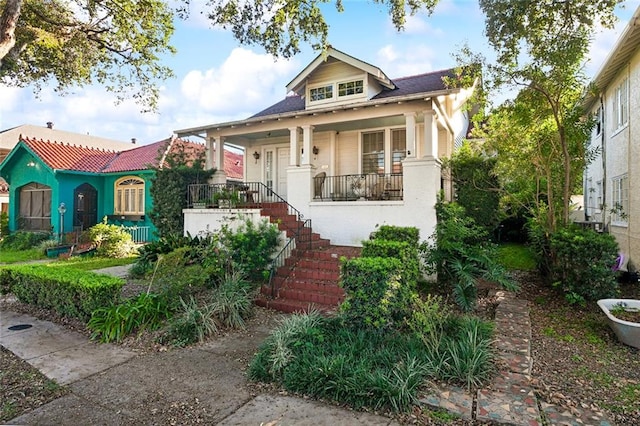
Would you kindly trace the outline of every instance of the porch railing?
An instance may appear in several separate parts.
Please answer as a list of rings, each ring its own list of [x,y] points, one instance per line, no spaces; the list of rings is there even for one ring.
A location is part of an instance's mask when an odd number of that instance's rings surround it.
[[[122,226],[123,230],[130,234],[132,238],[135,243],[144,243],[149,241],[149,232],[150,226]]]
[[[345,201],[368,200],[403,200],[403,174],[357,174],[333,176],[318,176],[314,177],[314,201]]]

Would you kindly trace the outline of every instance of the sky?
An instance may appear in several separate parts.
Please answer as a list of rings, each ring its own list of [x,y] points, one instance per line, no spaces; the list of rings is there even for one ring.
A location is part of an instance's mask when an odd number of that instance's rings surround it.
[[[288,60],[273,58],[258,46],[241,46],[228,31],[212,28],[203,13],[205,0],[191,0],[191,16],[187,21],[176,18],[172,44],[177,50],[177,54],[163,57],[163,63],[173,69],[176,77],[161,83],[159,106],[157,113],[140,113],[141,107],[132,101],[115,104],[115,97],[99,86],[79,88],[62,97],[46,86],[37,97],[31,87],[19,88],[0,85],[0,130],[28,124],[45,126],[47,122],[53,122],[56,129],[126,141],[136,138],[138,144],[148,144],[170,137],[174,130],[244,119],[279,101],[286,96],[286,85],[318,55],[307,45],[302,45],[302,52]],[[337,13],[332,3],[324,6],[326,19],[329,25],[329,41],[334,48],[380,68],[390,79],[450,68],[456,66],[453,54],[466,44],[491,59],[492,53],[484,36],[484,18],[476,0],[441,0],[431,17],[424,12],[409,18],[403,32],[396,31],[385,8],[370,1],[360,0],[343,0],[344,12]],[[640,0],[627,0],[617,13],[619,20],[614,30],[599,31],[594,39],[586,66],[587,77],[594,76],[639,4]]]

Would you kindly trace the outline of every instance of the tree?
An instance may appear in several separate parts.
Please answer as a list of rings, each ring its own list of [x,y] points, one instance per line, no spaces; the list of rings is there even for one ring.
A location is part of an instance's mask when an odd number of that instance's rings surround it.
[[[130,96],[146,109],[155,110],[157,106],[158,94],[157,82],[172,77],[173,73],[168,67],[161,65],[160,54],[176,52],[169,42],[174,30],[172,12],[165,0],[0,0],[0,79],[6,84],[21,87],[33,84],[37,93],[43,84],[54,80],[56,92],[65,93],[70,87],[98,83],[115,93],[119,102]]]
[[[315,51],[327,51],[329,27],[323,16],[321,5],[333,2],[329,0],[267,0],[255,1],[233,0],[211,0],[208,4],[211,8],[208,16],[214,26],[229,27],[235,38],[243,44],[256,44],[261,46],[269,53],[275,56],[291,57],[300,51],[300,41],[311,42]],[[407,7],[411,16],[423,9],[430,13],[440,0],[410,0],[406,1],[388,0],[372,0],[372,2],[386,6],[396,29],[402,30],[406,21]],[[335,0],[335,7],[340,13],[344,9],[342,0]]]
[[[512,185],[517,182],[525,189],[521,195],[532,189],[533,207],[545,231],[550,233],[569,222],[570,197],[578,185],[589,154],[586,150],[586,144],[593,121],[583,119],[583,112],[579,104],[586,85],[583,65],[596,24],[609,28],[615,21],[614,8],[621,0],[523,0],[515,2],[508,0],[479,0],[480,6],[486,17],[486,35],[497,56],[496,63],[487,67],[491,89],[510,87],[520,89],[516,99],[506,103],[496,110],[482,132],[488,147],[498,153],[498,170],[503,181]]]

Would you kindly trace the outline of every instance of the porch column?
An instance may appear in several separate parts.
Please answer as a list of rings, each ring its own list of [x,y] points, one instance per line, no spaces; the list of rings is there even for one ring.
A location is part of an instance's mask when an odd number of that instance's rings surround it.
[[[406,139],[406,158],[416,158],[416,114],[412,112],[413,113],[405,113]]]
[[[299,160],[298,137],[298,127],[289,127],[290,137],[290,161],[289,166],[297,166],[300,164]]]
[[[424,142],[422,152],[422,158],[438,158],[438,140],[437,117],[435,110],[426,110],[424,113]]]
[[[226,183],[226,174],[224,170],[224,136],[218,136],[215,142],[214,155],[214,167],[216,167],[216,171],[212,177],[211,180],[212,183]]]
[[[205,165],[206,169],[210,169],[214,168],[215,161],[214,160],[214,148],[215,138],[211,137],[210,137],[206,139],[206,150]]]
[[[329,136],[330,138],[330,157],[328,175],[333,177],[336,173],[336,143],[338,134],[336,131],[332,131]]]
[[[314,127],[310,125],[302,126],[303,132],[303,144],[302,148],[303,150],[303,154],[301,164],[304,165],[311,165],[311,155],[313,139],[313,131]]]

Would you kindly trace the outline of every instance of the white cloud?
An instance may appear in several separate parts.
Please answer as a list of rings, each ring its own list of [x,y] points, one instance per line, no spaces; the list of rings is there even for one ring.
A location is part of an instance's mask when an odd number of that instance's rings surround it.
[[[290,77],[299,66],[292,61],[274,60],[272,56],[263,54],[258,54],[243,48],[235,48],[219,68],[212,68],[206,71],[196,70],[190,71],[183,79],[181,83],[181,91],[187,102],[194,102],[201,108],[211,113],[233,115],[247,110],[256,111],[262,106],[268,106],[271,101],[279,100],[285,96],[286,77]]]
[[[430,46],[422,44],[411,44],[413,45],[400,48],[392,45],[387,45],[377,51],[377,56],[376,63],[390,78],[394,78],[415,75],[425,73],[433,70],[433,64],[438,55]]]

